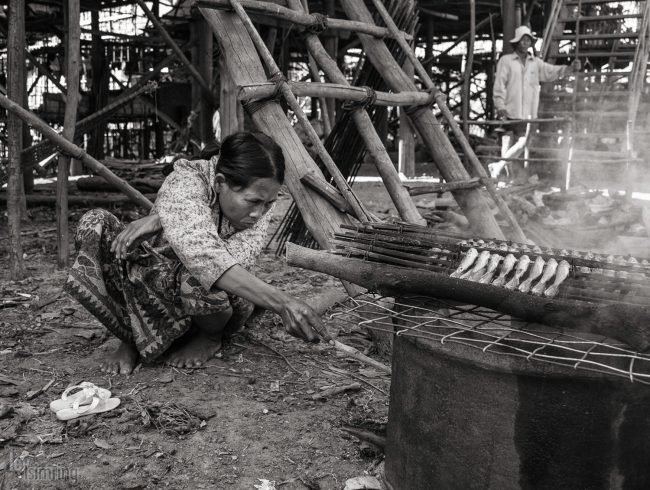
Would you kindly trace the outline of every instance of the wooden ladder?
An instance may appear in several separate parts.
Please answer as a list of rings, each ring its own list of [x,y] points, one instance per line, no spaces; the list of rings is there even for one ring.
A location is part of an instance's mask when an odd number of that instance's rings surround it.
[[[546,61],[567,63],[576,58],[581,60],[583,68],[573,79],[556,82],[543,90],[540,102],[539,117],[561,116],[572,119],[571,166],[576,175],[574,181],[590,184],[606,183],[612,179],[627,188],[621,177],[629,171],[631,164],[642,164],[635,154],[647,154],[650,148],[647,142],[650,128],[646,115],[650,106],[650,99],[643,94],[646,77],[649,42],[650,0],[618,2],[603,0],[553,0],[545,30],[541,55]],[[537,133],[536,137],[542,140],[541,146],[547,146],[554,135]]]

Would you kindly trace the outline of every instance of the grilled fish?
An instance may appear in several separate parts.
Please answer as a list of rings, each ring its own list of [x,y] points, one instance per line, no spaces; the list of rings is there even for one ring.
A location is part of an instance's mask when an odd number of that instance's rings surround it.
[[[488,284],[491,280],[495,273],[500,262],[504,258],[498,254],[492,254],[489,260],[486,271],[478,280],[479,283]]]
[[[542,276],[539,282],[531,289],[531,293],[538,295],[542,295],[544,291],[546,283],[555,275],[558,266],[558,262],[554,258],[550,258],[546,263]]]
[[[505,279],[517,262],[517,258],[512,254],[508,254],[505,258],[503,262],[499,276],[494,281],[492,284],[496,286],[501,286],[505,283]]]
[[[450,277],[456,278],[463,274],[474,262],[478,256],[478,251],[474,248],[470,248],[466,253],[458,268],[452,273]]]
[[[518,289],[520,292],[527,293],[529,292],[532,286],[533,281],[539,277],[542,273],[546,262],[544,260],[541,256],[537,256],[529,274],[528,278],[519,285]]]
[[[507,289],[513,290],[516,289],[520,282],[521,277],[526,273],[531,262],[530,258],[526,255],[522,255],[519,259],[517,263],[514,276],[504,287]]]
[[[544,296],[549,297],[553,297],[557,295],[559,287],[569,274],[570,270],[570,264],[566,261],[562,260],[558,265],[556,274],[554,284],[548,288],[544,292]]]
[[[616,273],[615,270],[607,268],[608,269],[604,269],[603,274],[608,277],[615,277]],[[605,258],[605,262],[609,264],[613,264],[615,261],[615,259],[613,255],[609,255]]]
[[[585,266],[581,266],[577,269],[581,272],[586,273],[590,273],[591,271],[590,267]],[[595,260],[595,255],[591,252],[587,252],[585,256],[584,257],[585,260]]]
[[[616,277],[622,279],[627,279],[629,276],[629,271],[625,270],[617,270],[615,273]],[[628,265],[628,261],[622,256],[618,256],[615,260],[615,264],[623,266],[627,266]]]
[[[472,269],[466,272],[460,276],[461,279],[476,280],[482,275],[482,271],[487,264],[489,260],[491,253],[488,251],[481,252],[473,266]]]

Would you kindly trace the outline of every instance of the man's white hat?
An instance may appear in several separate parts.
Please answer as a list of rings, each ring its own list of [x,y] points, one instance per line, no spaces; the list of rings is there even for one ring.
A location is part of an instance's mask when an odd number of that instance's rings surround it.
[[[534,43],[536,39],[535,37],[528,26],[524,25],[517,27],[515,31],[515,37],[509,41],[511,44],[515,44],[519,42],[524,35],[529,35]]]

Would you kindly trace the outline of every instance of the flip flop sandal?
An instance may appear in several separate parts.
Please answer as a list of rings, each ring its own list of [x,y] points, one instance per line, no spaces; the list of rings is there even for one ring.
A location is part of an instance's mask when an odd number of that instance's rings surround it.
[[[63,409],[71,408],[75,402],[79,401],[78,405],[86,405],[91,403],[94,397],[102,399],[109,399],[112,393],[106,389],[98,387],[92,383],[88,382],[83,382],[78,385],[67,388],[62,394],[60,399],[55,400],[50,403],[50,409],[55,413]],[[71,394],[70,393],[77,390],[80,390],[75,393]]]
[[[99,397],[93,397],[92,402],[88,405],[80,406],[75,402],[71,408],[66,408],[61,410],[56,413],[57,419],[64,421],[71,420],[83,416],[106,412],[117,408],[121,402],[119,398],[100,399]]]

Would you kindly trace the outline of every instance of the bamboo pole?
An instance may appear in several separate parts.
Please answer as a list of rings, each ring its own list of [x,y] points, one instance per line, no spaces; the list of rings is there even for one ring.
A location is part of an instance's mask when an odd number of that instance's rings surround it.
[[[446,182],[470,179],[470,175],[464,167],[455,151],[429,107],[423,106],[422,110],[416,111],[411,117],[411,121],[419,133],[422,141],[427,147]],[[503,239],[504,235],[490,210],[489,204],[479,190],[455,191],[454,196],[468,218],[476,234],[493,238]],[[369,59],[377,68],[391,88],[396,92],[417,90],[416,86],[402,71],[383,42],[362,34],[358,34]],[[349,18],[359,19],[365,22],[372,21],[372,17],[363,2],[354,0],[340,0]]]
[[[208,101],[218,107],[218,102],[215,98],[210,87],[206,81],[185,55],[181,49],[169,34],[156,16],[148,8],[143,0],[135,0],[136,2],[158,31],[166,43],[176,54],[181,62],[200,86],[204,96]]]
[[[388,192],[401,218],[408,222],[416,224],[426,224],[426,220],[423,219],[407,191],[401,182],[394,165],[378,135],[366,110],[361,108],[353,111],[352,117],[385,185]],[[338,67],[336,63],[328,54],[316,34],[308,34],[305,38],[308,50],[323,70],[328,78],[341,86],[349,87],[349,83]],[[298,0],[289,0],[289,5],[297,9],[303,7]]]
[[[327,103],[326,98],[322,96],[318,98],[320,106],[323,124],[323,128],[324,134],[322,135],[326,138],[330,134],[332,129],[328,111]],[[319,69],[312,55],[308,52],[308,65],[310,73],[312,77],[312,84],[321,84]]]
[[[291,24],[306,27],[316,24],[319,20],[317,16],[293,9],[284,7],[270,2],[265,2],[254,0],[240,0],[241,6],[252,14],[263,14],[290,22]],[[401,31],[397,34],[391,33],[388,29],[371,24],[343,19],[339,19],[328,17],[326,23],[327,29],[359,33],[364,33],[378,38],[393,37],[397,36],[411,41],[414,37]],[[229,0],[197,0],[193,3],[203,8],[227,10],[233,9]]]
[[[467,122],[469,119],[470,105],[471,101],[470,94],[471,82],[473,63],[473,51],[476,32],[475,19],[475,0],[469,0],[470,6],[470,35],[467,42],[467,56],[464,77],[463,75],[462,102],[463,132],[467,138],[469,135],[469,126]]]
[[[525,236],[514,215],[496,189],[490,177],[476,156],[464,133],[460,129],[446,103],[445,98],[437,89],[426,71],[408,44],[402,39],[396,39],[399,45],[413,64],[417,73],[421,78],[426,88],[435,94],[435,100],[445,119],[449,124],[454,134],[468,159],[472,172],[481,179],[487,190],[511,228],[510,238],[519,241],[527,241]],[[390,30],[394,33],[397,27],[380,0],[372,0],[380,15]],[[356,15],[367,21],[373,21],[362,0],[343,0],[344,5],[356,5]],[[496,232],[503,233],[492,216],[493,224],[489,227],[494,227]],[[427,117],[424,111],[419,111],[413,116],[417,118]],[[477,226],[472,217],[467,215],[473,227]]]
[[[67,6],[64,24],[66,25],[66,70],[67,100],[65,110],[62,136],[70,141],[74,141],[77,112],[80,99],[79,83],[80,73],[80,0],[67,0]],[[70,158],[66,155],[61,155],[58,162],[56,194],[57,252],[57,265],[60,270],[68,267],[69,255],[68,194],[68,179],[70,168]]]
[[[343,176],[325,149],[320,139],[304,114],[297,100],[286,83],[279,82],[280,92],[291,108],[316,151],[334,180],[339,190],[351,206],[357,218],[361,220],[371,219]],[[238,0],[230,0],[231,4],[237,15],[240,19],[258,51],[263,62],[271,74],[271,78],[282,76],[281,72],[253,24]]]
[[[116,175],[98,161],[89,155],[82,149],[59,134],[34,114],[0,94],[0,106],[17,116],[36,130],[40,132],[47,138],[57,145],[72,158],[80,160],[93,171],[115,185],[119,190],[123,192],[139,205],[148,210],[152,207],[152,203],[143,195],[138,191],[130,186],[127,182]]]
[[[9,250],[10,276],[12,280],[21,280],[25,275],[21,237],[21,203],[22,195],[20,153],[22,145],[22,122],[15,115],[10,113],[7,122],[8,152],[9,156],[8,167],[8,184],[7,188],[8,198],[7,206],[9,231]],[[25,88],[24,73],[24,61],[23,56],[25,36],[25,5],[24,0],[9,0],[9,26],[7,36],[7,59],[8,96],[19,103],[10,102],[18,107],[24,102],[23,93]],[[6,100],[5,96],[0,96]]]
[[[296,96],[321,97],[360,102],[367,98],[367,91],[363,88],[350,85],[337,67],[340,78],[337,74],[336,79],[340,81],[346,80],[346,83],[320,83],[293,81],[287,82]],[[420,91],[399,93],[375,91],[376,98],[374,104],[378,106],[407,106],[427,104],[430,100],[429,94]],[[275,90],[275,84],[267,82],[240,86],[238,97],[239,101],[246,101],[266,98],[272,96]],[[314,50],[319,53],[319,66],[324,56],[331,59],[324,49]],[[337,73],[332,71],[333,67],[328,63],[328,70],[325,75],[332,80],[330,73]]]

